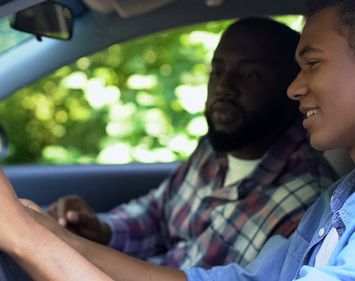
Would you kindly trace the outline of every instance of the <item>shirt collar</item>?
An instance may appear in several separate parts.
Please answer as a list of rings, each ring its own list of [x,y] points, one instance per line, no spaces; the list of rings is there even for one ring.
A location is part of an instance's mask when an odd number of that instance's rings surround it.
[[[337,229],[340,236],[344,230],[344,226],[346,229],[352,222],[355,215],[355,169],[347,175],[340,183],[334,192],[331,198],[331,207],[333,214],[332,225]]]
[[[258,184],[267,185],[272,183],[279,175],[283,170],[283,169],[289,162],[291,154],[303,144],[308,142],[306,130],[303,128],[301,119],[297,119],[296,122],[285,131],[282,135],[269,149],[262,158],[262,160],[246,179],[246,180],[255,182]],[[215,156],[220,166],[222,172],[225,176],[226,171],[228,168],[228,163],[227,154],[223,153],[215,152]]]
[[[253,180],[258,182],[264,185],[271,184],[279,175],[283,170],[285,166],[289,163],[291,155],[296,150],[303,144],[308,142],[306,130],[303,128],[302,123],[299,118],[270,148],[265,154],[261,162],[250,176]]]

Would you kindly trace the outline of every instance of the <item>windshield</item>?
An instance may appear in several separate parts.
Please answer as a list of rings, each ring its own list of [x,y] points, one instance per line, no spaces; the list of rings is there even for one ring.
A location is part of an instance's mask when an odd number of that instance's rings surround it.
[[[0,32],[2,40],[0,42],[0,55],[2,54],[11,48],[16,46],[20,44],[26,40],[31,37],[31,36],[32,35],[21,32],[15,30],[10,27],[8,18],[6,17],[7,18],[0,19]]]

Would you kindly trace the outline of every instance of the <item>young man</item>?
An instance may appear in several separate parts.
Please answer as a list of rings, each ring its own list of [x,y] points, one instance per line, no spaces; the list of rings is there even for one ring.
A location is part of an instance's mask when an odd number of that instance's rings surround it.
[[[300,35],[286,26],[266,18],[250,18],[233,23],[223,35],[213,57],[205,113],[209,127],[208,136],[202,139],[198,147],[186,163],[182,164],[173,175],[158,188],[148,195],[116,208],[110,214],[100,215],[101,221],[82,199],[75,197],[60,198],[50,209],[50,214],[60,222],[84,237],[110,246],[131,255],[153,261],[158,264],[179,268],[197,266],[210,267],[214,265],[235,262],[244,266],[254,259],[268,237],[278,234],[288,237],[293,231],[304,212],[324,188],[329,186],[334,178],[331,170],[320,154],[311,148],[301,123],[296,121],[298,113],[297,104],[289,100],[285,94],[287,87],[295,77],[299,69],[294,59],[294,54]]]
[[[296,52],[296,58],[302,70],[290,86],[288,92],[289,97],[299,102],[301,112],[305,115],[303,125],[310,133],[311,144],[318,149],[325,150],[335,148],[346,148],[355,162],[355,44],[355,2],[351,0],[310,0],[309,5],[309,15]],[[236,265],[218,268],[208,271],[198,269],[186,270],[188,281],[203,280],[294,280],[355,280],[355,170],[341,180],[320,197],[307,213],[294,233],[289,240],[278,237],[269,240],[256,260],[244,270]]]
[[[74,281],[76,276],[70,276],[66,279],[50,278],[59,267],[68,274],[82,273],[82,266],[87,266],[87,270],[97,274],[104,274],[91,264],[83,264],[82,256],[77,256],[79,251],[84,257],[94,247],[100,248],[102,255],[90,260],[95,264],[106,254],[111,253],[111,258],[116,260],[116,268],[99,268],[116,280],[134,280],[138,281],[155,280],[173,281],[228,280],[238,281],[247,280],[289,281],[295,279],[305,281],[321,280],[325,281],[346,280],[355,280],[355,171],[352,171],[321,196],[305,215],[297,229],[289,239],[278,236],[269,239],[256,259],[244,269],[236,264],[220,267],[215,267],[209,270],[199,268],[179,270],[154,265],[131,258],[105,247],[76,236],[59,227],[56,223],[43,213],[29,210],[27,214],[21,208],[8,182],[1,176],[0,187],[0,227],[1,231],[0,248],[16,257],[32,276],[36,277],[35,273],[40,270],[43,276],[34,280],[59,280]],[[355,162],[355,78],[355,44],[355,4],[353,0],[311,0],[309,16],[296,52],[296,57],[301,67],[301,71],[289,89],[288,95],[299,102],[301,111],[305,113],[304,125],[310,132],[312,144],[320,149],[339,148],[346,148]],[[44,225],[66,242],[61,248],[64,253],[72,253],[69,265],[65,265],[66,256],[59,256],[57,261],[48,256],[42,251],[35,253],[35,247],[42,245],[38,238],[46,239],[46,249],[55,251],[60,240],[31,219],[31,217]],[[15,239],[20,230],[24,233],[33,231],[39,238],[25,237]],[[88,280],[101,281],[109,277],[88,275]],[[28,203],[29,208],[38,209]]]

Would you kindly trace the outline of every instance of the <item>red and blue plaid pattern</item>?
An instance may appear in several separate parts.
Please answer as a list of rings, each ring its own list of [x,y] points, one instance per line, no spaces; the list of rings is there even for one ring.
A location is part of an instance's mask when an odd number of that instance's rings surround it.
[[[111,213],[101,217],[112,227],[113,235],[110,246],[131,255],[173,267],[186,268],[196,266],[208,267],[231,263],[246,264],[253,260],[269,237],[276,234],[288,236],[293,232],[302,216],[308,207],[318,196],[322,190],[331,185],[336,177],[335,173],[320,153],[311,148],[303,128],[298,123],[287,131],[283,137],[270,148],[260,163],[249,176],[231,186],[223,186],[224,178],[228,167],[226,155],[214,153],[207,138],[202,139],[199,145],[188,161],[184,163],[166,180],[158,188],[147,195],[113,209]]]

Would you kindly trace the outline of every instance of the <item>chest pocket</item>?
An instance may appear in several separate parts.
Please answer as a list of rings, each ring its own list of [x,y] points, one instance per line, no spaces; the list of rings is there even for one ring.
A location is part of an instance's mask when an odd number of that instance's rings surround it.
[[[291,241],[286,258],[284,264],[285,264],[283,272],[281,274],[285,279],[290,280],[294,279],[302,263],[308,248],[310,242],[301,236],[298,230],[296,230],[290,239]]]

